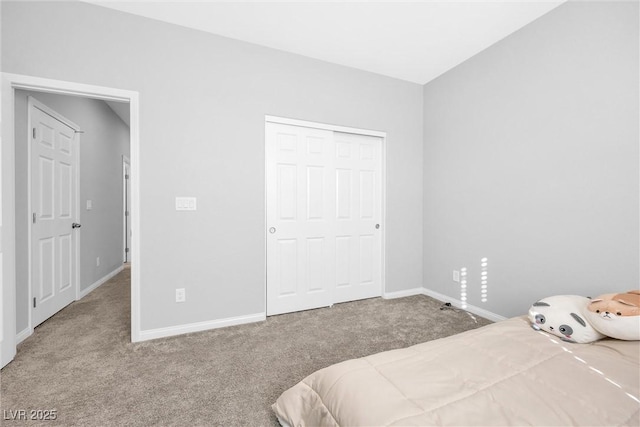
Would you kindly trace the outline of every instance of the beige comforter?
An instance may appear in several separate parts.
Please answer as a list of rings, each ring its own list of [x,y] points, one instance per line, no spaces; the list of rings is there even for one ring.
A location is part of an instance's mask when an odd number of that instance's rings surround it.
[[[526,317],[507,320],[454,336],[421,344],[408,348],[384,352],[360,359],[349,360],[315,372],[280,396],[273,407],[281,423],[293,426],[320,426],[445,425],[454,426],[525,425],[548,426],[556,425],[605,426],[640,426],[640,342],[606,339],[590,344],[565,343],[545,333],[532,330]]]

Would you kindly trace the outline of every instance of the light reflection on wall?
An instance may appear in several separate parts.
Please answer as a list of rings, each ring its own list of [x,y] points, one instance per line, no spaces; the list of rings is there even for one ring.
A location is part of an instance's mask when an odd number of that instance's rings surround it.
[[[487,298],[488,290],[488,258],[485,257],[481,259],[481,300],[483,303],[487,302],[488,296]]]
[[[460,270],[461,281],[460,279],[460,294],[461,308],[466,310],[467,306],[467,269],[468,268],[464,267]]]

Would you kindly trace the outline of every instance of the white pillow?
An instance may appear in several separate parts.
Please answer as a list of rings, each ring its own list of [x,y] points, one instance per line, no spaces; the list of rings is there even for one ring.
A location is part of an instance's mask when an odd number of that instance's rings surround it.
[[[590,301],[587,297],[572,295],[559,295],[544,298],[533,304],[529,310],[529,319],[534,329],[541,330],[557,336],[564,341],[578,343],[589,343],[605,337],[590,325],[585,319],[584,314]]]

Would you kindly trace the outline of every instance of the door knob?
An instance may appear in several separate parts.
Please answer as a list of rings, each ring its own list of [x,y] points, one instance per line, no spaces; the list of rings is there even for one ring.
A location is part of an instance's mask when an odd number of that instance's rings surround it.
[[[380,224],[376,224],[375,227],[377,229],[381,228],[380,227]]]
[[[72,225],[72,229],[80,228],[81,226],[81,224],[77,223],[73,223]]]
[[[270,233],[273,234],[276,232],[276,228],[275,227],[271,227],[269,230]]]

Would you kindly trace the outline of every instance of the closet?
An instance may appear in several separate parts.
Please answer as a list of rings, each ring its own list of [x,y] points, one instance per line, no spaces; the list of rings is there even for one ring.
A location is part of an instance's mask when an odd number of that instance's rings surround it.
[[[265,129],[266,145],[267,315],[272,315],[329,306],[336,303],[380,296],[382,292],[383,246],[383,195],[382,170],[383,136],[344,132],[318,127],[311,127],[267,121]]]

